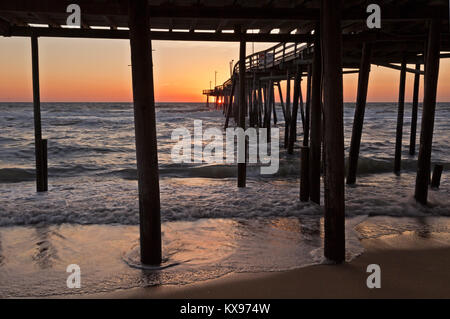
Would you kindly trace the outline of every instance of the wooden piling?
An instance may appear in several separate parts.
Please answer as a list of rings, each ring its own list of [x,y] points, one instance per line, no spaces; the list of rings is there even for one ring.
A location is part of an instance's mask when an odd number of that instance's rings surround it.
[[[309,199],[310,193],[309,172],[309,147],[305,146],[301,146],[301,157],[300,178],[300,200],[303,202],[307,202]]]
[[[41,142],[41,146],[42,166],[42,172],[43,182],[42,180],[43,186],[43,191],[48,191],[48,146],[47,139],[42,139]]]
[[[400,75],[399,94],[398,110],[397,121],[396,135],[395,156],[394,173],[399,175],[401,170],[401,159],[403,130],[404,108],[405,93],[406,75],[406,60],[407,59],[403,58]]]
[[[281,87],[280,82],[277,82],[278,93],[279,95],[280,103],[282,108],[283,116],[283,117],[286,122],[286,111],[284,103],[282,91]]]
[[[268,106],[268,102],[267,87],[266,83],[262,83],[262,88],[263,106],[263,116],[264,114],[263,121],[263,127],[266,128],[267,128],[268,124],[268,110],[267,112]]]
[[[252,92],[253,96],[253,106],[252,104],[254,116],[254,121],[253,126],[255,127],[259,127],[259,113],[258,115],[259,109],[259,104],[257,91],[258,91],[256,74],[254,74],[253,81],[253,88]]]
[[[431,184],[431,188],[435,188],[438,189],[440,185],[441,178],[443,170],[443,165],[438,164],[436,165],[435,166],[433,172]]]
[[[363,43],[362,55],[359,73],[357,98],[354,116],[352,135],[349,157],[348,173],[347,178],[347,184],[351,185],[356,182],[356,175],[359,156],[360,146],[363,126],[369,80],[370,70],[370,66],[372,47],[372,43]]]
[[[263,97],[261,81],[259,79],[258,82],[258,123],[259,127],[264,127],[264,125],[263,118],[264,120],[263,113]]]
[[[252,85],[250,93],[251,97],[251,105],[249,106],[251,110],[251,119],[252,117],[251,123],[251,127],[253,127],[257,126],[258,122],[257,108],[257,104],[256,102],[257,98],[255,93],[256,91],[256,76],[254,73],[252,80]]]
[[[265,110],[266,118],[265,116],[266,122],[265,127],[267,130],[267,142],[271,143],[271,129],[272,103],[272,96],[273,90],[271,89],[272,83],[271,79],[266,85],[265,90]]]
[[[291,119],[291,110],[290,106],[291,102],[291,90],[290,92],[291,85],[291,81],[290,77],[289,70],[287,72],[286,93],[286,116],[285,127],[284,148],[286,149],[288,148],[290,127],[289,129],[289,127]]]
[[[302,124],[303,133],[305,133],[305,126],[306,128],[305,119],[305,110],[304,105],[303,94],[301,84],[302,79],[300,77],[299,91],[299,95],[300,103],[299,101],[300,112]]]
[[[413,96],[412,111],[411,122],[410,139],[410,143],[409,154],[411,155],[415,155],[416,139],[417,124],[418,108],[419,88],[420,84],[420,72],[416,72],[414,78]],[[416,71],[420,71],[420,64],[416,64]]]
[[[311,95],[311,91],[312,71],[312,66],[308,64],[307,71],[308,75],[307,76],[307,93],[306,97],[305,116],[305,122],[304,133],[303,146],[308,146],[309,144],[310,125],[310,121]]]
[[[270,89],[271,99],[271,107],[273,112],[274,124],[275,125],[276,125],[278,121],[276,111],[275,97],[274,86],[274,81],[271,81]]]
[[[240,94],[239,89],[237,89],[235,90],[234,99],[235,103],[233,103],[233,117],[234,121],[237,126],[239,125],[239,118]],[[237,76],[237,80],[236,87],[239,88],[240,86],[240,81],[239,76]]]
[[[297,119],[299,103],[300,88],[301,78],[300,71],[299,71],[295,73],[294,85],[293,108],[292,110],[289,128],[290,129],[289,136],[288,150],[288,154],[293,154],[294,152],[294,145],[296,140],[297,130]]]
[[[148,4],[146,0],[129,1],[129,20],[133,94],[136,143],[136,152],[138,179],[139,197],[140,241],[141,263],[145,264],[156,265],[161,263],[161,236],[160,213],[160,198],[158,164],[154,94],[152,60],[152,47],[150,35]]]
[[[227,110],[226,118],[224,127],[225,129],[228,128],[229,123],[229,119],[232,113],[233,105],[233,101],[236,83],[236,78],[234,75],[232,78],[232,83],[231,90],[228,103]]]
[[[229,96],[227,92],[224,96],[224,99],[222,107],[222,114],[224,114],[225,116],[226,112],[226,108],[228,104],[229,98]]]
[[[438,19],[433,19],[430,25],[426,58],[424,82],[425,82],[421,129],[420,144],[418,159],[418,167],[416,179],[415,193],[415,197],[418,202],[425,205],[427,201],[430,170],[431,155],[433,138],[434,122],[436,102],[437,87],[439,74],[441,21]]]
[[[252,101],[252,96],[251,92],[252,88],[252,84],[251,81],[247,81],[246,92],[246,103],[247,101],[246,108],[246,113],[248,114],[249,122],[249,127],[253,127],[253,122]]]
[[[310,160],[309,164],[310,172],[310,200],[315,203],[320,205],[320,196],[321,198],[320,189],[321,166],[322,138],[322,89],[321,85],[322,75],[320,30],[320,24],[317,24],[315,28],[314,54],[313,58],[311,92],[311,110],[310,133]]]
[[[246,66],[245,62],[246,56],[246,43],[244,40],[240,40],[240,48],[239,52],[240,56],[239,63],[239,127],[245,130],[245,119],[246,101],[245,80]],[[242,163],[238,163],[238,187],[242,188],[246,186],[246,162]],[[246,149],[247,144],[244,140],[245,148]]]
[[[42,136],[41,123],[40,96],[39,69],[38,37],[32,35],[31,39],[32,61],[32,72],[33,94],[33,106],[34,122],[35,144],[35,155],[36,177],[36,188],[37,192],[43,192],[47,191],[46,181],[47,179],[46,173],[47,169],[43,162]]]
[[[343,104],[342,52],[341,16],[342,8],[342,0],[321,0],[321,18],[322,28],[321,33],[323,64],[323,93],[324,105],[323,109],[324,123],[325,179],[325,224],[324,253],[325,257],[337,263],[345,262],[345,212],[344,173],[345,169],[344,156]]]

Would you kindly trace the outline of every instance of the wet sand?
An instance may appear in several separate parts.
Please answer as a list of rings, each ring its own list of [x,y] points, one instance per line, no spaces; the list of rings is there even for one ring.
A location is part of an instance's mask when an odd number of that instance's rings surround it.
[[[90,295],[95,298],[248,298],[429,298],[450,298],[450,244],[448,234],[427,234],[423,236],[411,232],[401,235],[386,236],[381,238],[363,240],[362,243],[366,250],[364,254],[350,262],[342,265],[318,265],[284,272],[262,273],[231,274],[221,278],[203,282],[181,286],[171,286],[140,288],[117,291],[111,293]],[[378,264],[381,268],[381,289],[367,289],[366,280],[369,275],[366,271],[368,264]]]

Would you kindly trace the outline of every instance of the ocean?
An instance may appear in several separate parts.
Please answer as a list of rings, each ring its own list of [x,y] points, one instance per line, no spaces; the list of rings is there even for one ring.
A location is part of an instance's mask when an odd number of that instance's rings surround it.
[[[324,262],[322,255],[323,221],[321,208],[316,204],[299,202],[299,142],[294,155],[288,155],[283,148],[284,123],[280,106],[278,112],[280,135],[280,168],[273,176],[261,175],[258,165],[249,166],[247,188],[237,189],[237,165],[200,163],[180,164],[172,162],[171,151],[176,142],[170,138],[174,129],[185,127],[193,133],[194,120],[203,120],[203,128],[223,128],[224,120],[222,112],[205,108],[204,103],[158,103],[156,111],[160,178],[164,263],[159,269],[143,269],[139,266],[138,245],[139,241],[137,181],[132,103],[42,103],[42,136],[48,140],[49,192],[35,193],[33,107],[31,103],[0,103],[0,297],[51,296],[69,294],[85,294],[152,285],[180,285],[219,277],[232,272],[257,272],[286,270]],[[450,103],[438,103],[436,110],[432,163],[445,165],[440,190],[430,190],[428,208],[417,204],[413,198],[417,155],[408,155],[411,109],[411,103],[405,105],[401,177],[393,174],[397,112],[395,103],[368,103],[361,145],[357,184],[346,188],[347,260],[353,259],[364,251],[359,240],[412,232],[418,235],[450,234],[450,149],[448,142],[450,135]],[[69,289],[66,285],[68,264],[79,264],[82,273],[80,289]],[[346,103],[344,111],[346,157],[349,150],[354,109],[354,103]],[[300,116],[298,126],[298,141],[303,140]],[[417,151],[419,144],[421,112],[419,108]]]

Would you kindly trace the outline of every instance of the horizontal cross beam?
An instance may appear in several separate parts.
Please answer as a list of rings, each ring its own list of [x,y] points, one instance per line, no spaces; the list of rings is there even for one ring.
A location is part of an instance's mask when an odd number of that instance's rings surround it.
[[[384,67],[393,69],[398,70],[402,70],[402,67],[394,64],[388,63],[377,63],[377,65]],[[424,71],[408,68],[406,68],[406,71],[409,73],[419,74],[424,75],[425,73]]]
[[[151,31],[150,34],[153,40],[194,41],[238,42],[242,40],[249,42],[269,42],[278,43],[282,42],[303,43],[312,43],[314,40],[314,35],[308,34],[271,34],[249,33],[232,33],[210,32],[187,32]],[[129,30],[105,29],[75,28],[30,27],[28,26],[8,26],[7,23],[0,23],[0,36],[9,36],[28,37],[32,36],[45,37],[89,38],[122,39],[129,39]],[[395,35],[380,33],[363,32],[358,34],[351,34],[343,35],[344,44],[349,45],[353,43],[373,42],[418,43],[423,43],[426,39],[425,35],[406,36],[402,35]],[[440,36],[443,43],[450,43],[450,33],[444,33]]]
[[[231,19],[268,20],[318,20],[320,16],[320,10],[301,6],[293,7],[274,6],[269,8],[262,6],[254,6],[250,7],[238,5],[211,6],[205,5],[185,5],[164,4],[160,5],[149,5],[149,11],[150,17],[165,18],[180,18]],[[448,19],[448,5],[416,5],[406,4],[402,5],[381,5],[383,21],[429,19],[433,18]],[[0,12],[19,13],[35,13],[58,14],[65,13],[66,7],[74,1],[68,0],[42,0],[38,1],[0,1]],[[104,16],[128,16],[128,0],[105,1],[79,0],[77,2],[81,7],[84,14]],[[342,20],[362,21],[367,19],[368,14],[365,6],[357,6],[343,11]]]
[[[201,32],[178,32],[150,31],[150,37],[154,40],[194,41],[238,42],[242,40],[249,42],[295,42],[300,43],[313,41],[313,36],[305,34],[253,34],[249,33],[243,34],[213,32],[215,33]],[[4,33],[0,35],[9,36],[28,37],[34,35],[40,37],[56,37],[79,38],[95,38],[118,39],[129,39],[129,30],[95,29],[63,28],[31,27],[27,27],[11,26],[9,30],[8,34]]]

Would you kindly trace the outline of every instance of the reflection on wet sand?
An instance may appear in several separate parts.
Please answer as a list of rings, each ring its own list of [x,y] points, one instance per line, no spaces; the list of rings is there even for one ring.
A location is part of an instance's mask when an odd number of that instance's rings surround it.
[[[0,297],[50,296],[79,293],[83,294],[138,287],[187,284],[217,278],[230,273],[243,272],[267,272],[294,269],[322,262],[323,217],[311,214],[312,216],[241,219],[214,219],[208,218],[189,221],[179,221],[163,223],[163,252],[166,259],[159,270],[148,270],[130,266],[129,261],[139,260],[139,226],[107,225],[69,225],[2,228],[0,242],[0,284]],[[405,233],[410,235],[405,247],[416,245],[429,235],[440,247],[449,243],[450,219],[437,217],[405,218],[370,217],[365,220],[359,217],[347,219],[346,248],[350,259],[362,252],[359,238],[375,238]],[[82,279],[82,289],[75,291],[66,288],[67,277],[66,268],[68,264],[77,264],[81,267]],[[350,231],[358,224],[358,233]]]
[[[322,226],[321,222],[322,218],[316,217],[298,217],[299,224],[303,226],[300,229],[300,231],[303,236],[304,240],[312,242],[313,244],[320,245],[322,241],[322,239],[321,239],[323,235]]]
[[[426,239],[431,238],[432,229],[428,222],[426,217],[418,217],[417,220],[419,225],[421,225],[417,231],[415,232],[418,237]]]
[[[133,268],[141,269],[141,279],[144,285],[156,285],[174,282],[185,283],[219,277],[231,272],[252,272],[286,270],[313,263],[315,259],[310,254],[322,245],[320,217],[312,216],[303,220],[289,217],[245,219],[204,219],[191,222],[176,222],[163,224],[163,249],[166,259],[158,270],[148,270],[148,266],[140,265],[139,250],[136,244],[124,257],[124,261]]]
[[[36,246],[35,251],[32,257],[33,259],[40,268],[43,269],[51,268],[54,264],[54,260],[58,258],[57,250],[53,244],[52,239],[53,231],[47,226],[39,226],[35,228],[36,237]]]
[[[2,235],[0,232],[0,268],[3,265],[4,261],[5,258],[3,254],[2,243]]]

